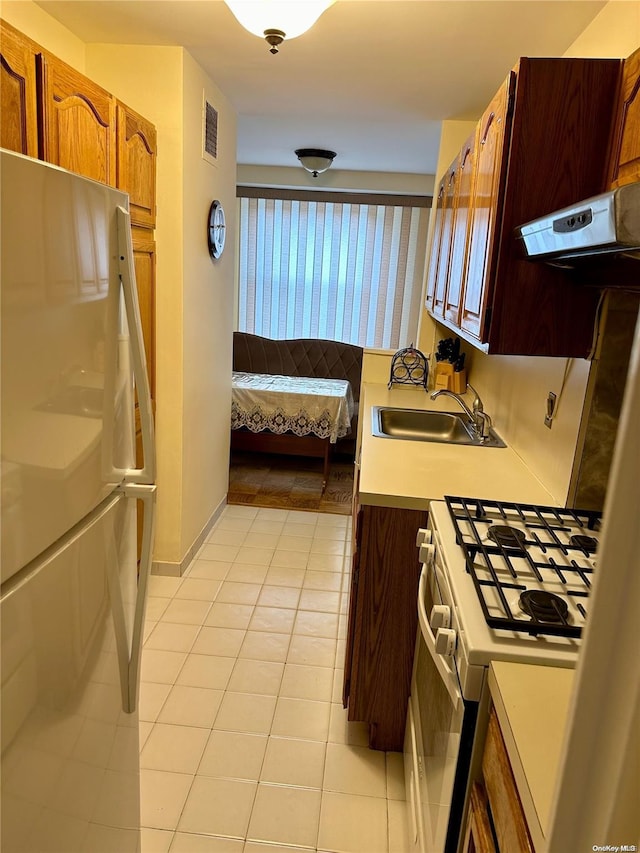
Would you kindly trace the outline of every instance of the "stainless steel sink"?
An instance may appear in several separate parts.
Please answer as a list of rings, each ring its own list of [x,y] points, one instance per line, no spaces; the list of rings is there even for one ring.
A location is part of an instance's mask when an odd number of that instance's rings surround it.
[[[101,418],[103,410],[103,400],[104,394],[103,389],[72,385],[65,388],[53,397],[36,407],[40,411],[56,414],[66,414],[92,418]]]
[[[483,447],[504,447],[506,446],[492,428],[488,439],[482,440],[475,435],[472,423],[466,415],[459,413],[373,406],[372,411],[372,436],[384,438],[468,445]]]

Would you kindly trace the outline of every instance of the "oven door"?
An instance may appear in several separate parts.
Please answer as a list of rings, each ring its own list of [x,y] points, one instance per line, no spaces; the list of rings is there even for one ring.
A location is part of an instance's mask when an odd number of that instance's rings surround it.
[[[437,559],[423,565],[420,581],[418,606],[419,624],[410,701],[415,731],[418,801],[420,818],[417,822],[423,837],[419,848],[426,853],[455,853],[458,846],[478,705],[463,700],[453,656],[436,652],[436,637],[429,620],[435,605],[448,605],[453,614],[453,605],[447,594],[447,583]]]

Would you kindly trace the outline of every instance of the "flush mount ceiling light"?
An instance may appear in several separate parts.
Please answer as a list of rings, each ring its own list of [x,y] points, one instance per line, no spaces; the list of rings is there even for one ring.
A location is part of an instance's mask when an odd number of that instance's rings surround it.
[[[325,172],[332,164],[333,160],[336,156],[336,152],[322,149],[308,148],[295,149],[295,153],[304,168],[312,174],[315,179],[321,173]]]
[[[335,0],[224,0],[243,27],[257,36],[265,38],[269,45],[271,54],[277,54],[279,46],[283,40],[294,38],[304,33],[317,21],[320,16]]]

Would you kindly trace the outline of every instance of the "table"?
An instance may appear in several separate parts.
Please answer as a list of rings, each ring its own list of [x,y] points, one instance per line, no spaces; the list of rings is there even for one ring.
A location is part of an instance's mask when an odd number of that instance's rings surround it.
[[[330,446],[349,432],[354,411],[354,402],[350,383],[345,380],[236,372],[232,373],[232,411],[231,415],[232,447],[301,455],[319,456],[324,458],[323,491],[326,486],[330,454]],[[247,433],[262,435],[262,441],[246,440]]]

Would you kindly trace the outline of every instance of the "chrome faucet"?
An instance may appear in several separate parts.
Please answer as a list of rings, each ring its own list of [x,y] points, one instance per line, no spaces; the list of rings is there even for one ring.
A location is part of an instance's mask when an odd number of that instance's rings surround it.
[[[482,402],[476,390],[468,383],[467,388],[473,392],[474,398],[471,410],[467,405],[463,398],[459,395],[446,389],[442,389],[431,394],[431,399],[435,400],[438,396],[443,395],[449,396],[456,400],[472,422],[477,438],[483,441],[489,438],[492,425],[492,421],[488,414],[484,411]]]

